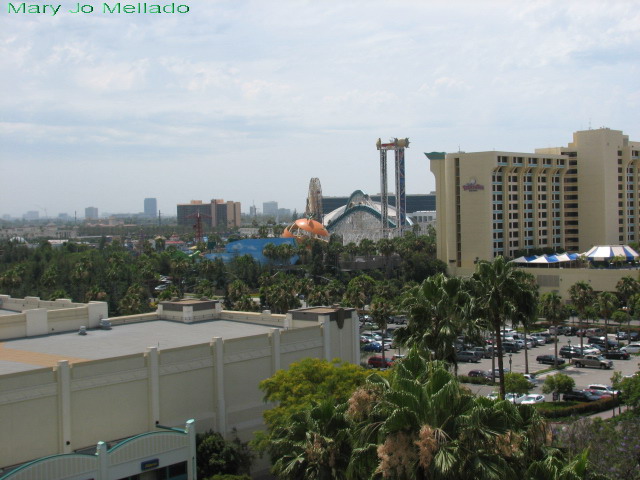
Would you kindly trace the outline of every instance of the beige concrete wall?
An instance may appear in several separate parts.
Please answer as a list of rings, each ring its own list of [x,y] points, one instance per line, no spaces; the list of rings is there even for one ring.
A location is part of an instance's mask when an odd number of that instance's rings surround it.
[[[325,358],[328,348],[332,357],[357,363],[357,320],[346,318],[342,330],[334,322],[289,330],[274,329],[271,333],[226,340],[216,339],[200,344],[158,351],[154,346],[139,354],[68,364],[64,360],[54,367],[0,376],[0,436],[3,447],[0,451],[0,466],[13,465],[43,456],[69,452],[96,444],[99,440],[108,441],[143,433],[153,429],[155,423],[180,426],[186,418],[195,418],[198,432],[213,428],[227,435],[235,428],[242,439],[247,440],[262,427],[262,412],[270,406],[263,402],[263,394],[258,387],[259,382],[295,361],[308,357]]]
[[[78,330],[81,325],[90,328],[97,327],[100,319],[108,317],[108,311],[106,302],[91,302],[87,304],[77,304],[65,299],[61,299],[54,301],[42,301],[36,297],[27,297],[23,299],[15,299],[5,295],[0,295],[1,308],[23,312],[15,315],[4,315],[0,317],[0,340],[64,332]],[[126,322],[126,317],[122,317],[121,322]]]
[[[26,313],[20,313],[20,314],[0,316],[0,340],[4,340],[14,338],[23,338],[27,336],[27,328]]]

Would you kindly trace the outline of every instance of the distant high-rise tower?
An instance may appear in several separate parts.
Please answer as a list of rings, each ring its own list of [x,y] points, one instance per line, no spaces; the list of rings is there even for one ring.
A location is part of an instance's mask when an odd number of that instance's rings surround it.
[[[272,216],[275,218],[278,214],[278,202],[276,201],[270,201],[268,202],[263,202],[263,214],[267,216]]]
[[[158,211],[157,204],[157,199],[155,198],[145,198],[144,201],[144,215],[148,217],[154,217],[156,216]]]
[[[90,219],[98,219],[98,208],[94,207],[89,207],[85,208],[85,219],[89,220]]]

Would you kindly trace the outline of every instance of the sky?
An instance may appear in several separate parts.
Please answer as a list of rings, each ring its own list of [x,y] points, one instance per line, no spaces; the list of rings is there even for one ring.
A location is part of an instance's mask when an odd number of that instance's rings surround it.
[[[84,215],[84,207],[95,206],[102,213],[141,212],[145,197],[156,197],[163,216],[176,215],[176,204],[216,198],[241,202],[243,212],[274,199],[282,207],[304,211],[310,178],[319,177],[324,195],[348,195],[357,189],[373,194],[380,191],[378,139],[410,138],[406,154],[406,193],[428,193],[436,189],[424,152],[496,150],[530,152],[539,147],[565,146],[577,130],[605,127],[623,131],[632,140],[640,141],[640,0],[603,2],[598,0],[447,0],[341,0],[180,0],[175,4],[189,6],[189,13],[103,13],[103,2],[84,0],[94,13],[70,13],[78,3],[65,0],[58,13],[10,13],[22,3],[0,0],[0,185],[0,213],[18,217],[31,209],[54,218],[60,213]],[[43,0],[25,5],[43,7]]]

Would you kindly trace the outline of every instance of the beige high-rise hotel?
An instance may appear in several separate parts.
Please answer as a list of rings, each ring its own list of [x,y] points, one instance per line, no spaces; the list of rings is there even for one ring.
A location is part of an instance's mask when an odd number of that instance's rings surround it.
[[[472,271],[477,260],[490,260],[499,255],[510,257],[523,250],[547,247],[581,253],[596,245],[621,244],[640,241],[640,179],[639,158],[640,142],[632,142],[621,131],[601,128],[575,132],[569,146],[536,149],[535,153],[523,153],[494,151],[467,153],[429,154],[430,168],[436,179],[437,237],[438,258],[447,264],[451,273],[465,274]]]

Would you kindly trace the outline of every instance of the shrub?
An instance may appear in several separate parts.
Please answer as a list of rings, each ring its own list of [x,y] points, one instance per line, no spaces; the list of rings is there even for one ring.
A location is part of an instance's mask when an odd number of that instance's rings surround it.
[[[546,418],[559,418],[571,416],[588,415],[611,409],[619,404],[617,399],[610,398],[608,399],[603,399],[593,402],[571,402],[536,404],[535,406],[539,413]]]

